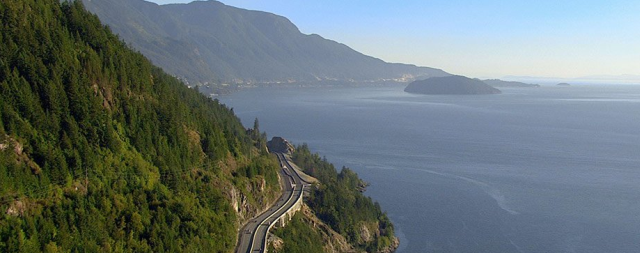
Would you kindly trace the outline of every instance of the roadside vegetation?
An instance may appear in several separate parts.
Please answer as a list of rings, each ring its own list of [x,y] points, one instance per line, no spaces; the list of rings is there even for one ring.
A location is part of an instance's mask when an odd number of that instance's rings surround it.
[[[322,236],[315,230],[306,223],[305,224],[302,212],[298,212],[293,216],[291,222],[290,220],[284,228],[278,228],[273,230],[274,234],[283,240],[282,248],[278,249],[271,247],[268,251],[273,252],[302,253],[320,253],[324,252]]]
[[[317,154],[311,153],[307,145],[303,144],[297,147],[291,159],[308,174],[316,178],[322,183],[312,191],[307,203],[317,217],[347,239],[356,249],[371,252],[376,252],[391,247],[395,239],[393,226],[386,214],[381,209],[378,203],[361,193],[366,185],[350,168],[343,167],[339,173],[332,164]],[[289,230],[288,226],[283,230]]]

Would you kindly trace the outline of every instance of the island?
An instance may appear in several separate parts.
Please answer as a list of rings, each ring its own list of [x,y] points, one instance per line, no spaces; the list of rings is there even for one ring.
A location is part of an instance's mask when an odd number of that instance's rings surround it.
[[[500,87],[510,87],[523,88],[536,87],[540,87],[540,85],[536,84],[532,84],[514,81],[506,81],[498,79],[488,79],[484,80],[481,80],[485,83],[493,87],[499,88]]]
[[[557,86],[570,86],[570,84],[568,83],[558,83]]]
[[[457,76],[438,77],[433,77],[428,79],[411,82],[404,90],[405,92],[417,94],[438,95],[470,95],[493,94],[500,94],[501,91],[477,79],[473,79],[462,76]]]

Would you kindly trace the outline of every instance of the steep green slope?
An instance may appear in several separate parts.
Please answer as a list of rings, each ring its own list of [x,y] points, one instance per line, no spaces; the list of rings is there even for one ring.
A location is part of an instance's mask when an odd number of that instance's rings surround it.
[[[139,252],[229,252],[234,249],[238,224],[274,199],[279,190],[277,175],[278,163],[264,152],[264,136],[257,131],[246,131],[230,109],[191,90],[153,65],[140,54],[131,51],[78,2],[71,3],[54,0],[3,0],[0,5],[0,150],[0,252],[68,252],[128,251]]]
[[[303,144],[302,146],[298,146],[292,156],[292,161],[305,170],[304,172],[318,179],[321,183],[320,187],[313,190],[307,204],[315,213],[317,217],[347,239],[347,241],[357,249],[369,252],[386,252],[393,251],[398,246],[394,233],[393,225],[387,216],[381,209],[378,203],[367,197],[361,192],[367,186],[351,169],[343,167],[339,173],[334,166],[318,155],[311,153],[307,145]],[[283,237],[292,232],[286,232],[290,228],[284,227],[285,232],[280,232]],[[298,242],[293,248],[298,247],[306,242]],[[284,243],[285,253],[288,246]],[[285,242],[289,239],[285,237]]]
[[[448,75],[444,71],[436,69],[404,64],[392,64],[360,53],[347,46],[314,34],[308,35],[301,33],[297,27],[286,18],[269,13],[241,9],[228,6],[216,1],[197,1],[187,4],[158,5],[140,0],[84,0],[89,10],[95,13],[127,42],[147,56],[154,62],[176,76],[185,77],[192,82],[306,82],[324,80],[355,81],[376,81],[386,79],[441,76]]]
[[[304,253],[320,253],[324,252],[323,246],[324,242],[322,237],[318,231],[314,227],[310,226],[303,221],[303,213],[297,212],[284,228],[277,228],[272,230],[274,235],[282,239],[282,249],[277,249],[270,245],[268,251],[271,252]]]

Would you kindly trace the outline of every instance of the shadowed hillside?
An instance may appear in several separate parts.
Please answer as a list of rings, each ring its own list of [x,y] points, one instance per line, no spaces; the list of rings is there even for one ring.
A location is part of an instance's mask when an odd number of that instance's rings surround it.
[[[251,11],[228,6],[216,1],[198,1],[187,4],[158,5],[140,0],[84,0],[88,9],[96,14],[128,43],[141,52],[170,73],[185,78],[193,83],[208,83],[229,82],[235,83],[278,82],[353,81],[412,80],[416,77],[427,77],[448,75],[441,70],[404,64],[391,64],[375,58],[361,54],[345,45],[321,37],[315,34],[307,35],[300,32],[297,27],[286,18],[269,13],[257,11]]]

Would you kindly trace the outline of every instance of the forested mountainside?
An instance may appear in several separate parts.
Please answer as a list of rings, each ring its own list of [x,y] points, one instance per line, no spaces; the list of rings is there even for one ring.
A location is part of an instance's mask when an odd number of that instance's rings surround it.
[[[0,252],[232,252],[235,246],[238,229],[242,223],[273,203],[280,191],[277,173],[279,165],[275,157],[266,152],[266,134],[260,132],[257,119],[252,129],[245,129],[231,109],[198,93],[153,65],[142,54],[132,51],[78,1],[72,2],[53,0],[5,0],[0,5],[1,34],[0,64]],[[348,248],[371,251],[394,249],[393,226],[377,204],[359,192],[363,186],[356,174],[345,168],[339,173],[326,161],[313,154],[303,144],[294,155],[294,160],[321,181],[307,202],[311,209],[324,223],[344,237]],[[299,214],[290,227],[305,234],[282,230],[288,249],[299,248],[312,237],[317,243],[320,229],[301,222]],[[314,249],[327,249],[329,241],[322,241],[325,245],[314,245]]]
[[[339,172],[330,162],[311,152],[306,144],[297,147],[291,159],[307,173],[320,181],[322,185],[313,189],[307,202],[310,208],[318,219],[332,230],[338,233],[353,248],[347,251],[386,252],[392,252],[397,248],[399,243],[394,234],[394,229],[393,225],[378,203],[363,194],[366,184],[349,168],[343,167]],[[292,225],[280,230],[275,233],[283,238],[284,246],[281,252],[313,252],[321,252],[316,245],[321,237],[326,237],[321,241],[327,241],[331,240],[324,229],[315,229],[322,231],[321,236],[305,227],[301,217],[296,216]],[[320,227],[317,222],[313,222],[313,228]],[[331,251],[326,245],[320,250]],[[333,242],[333,248],[338,247],[337,243]]]
[[[96,16],[84,10],[82,3],[53,0],[3,0],[0,5],[0,125],[0,252],[123,252],[231,252],[235,246],[239,224],[272,202],[279,193],[277,160],[265,153],[264,135],[255,130],[246,130],[231,109],[199,94],[153,65],[141,54],[132,51],[103,25]]]
[[[442,70],[405,64],[392,64],[360,53],[343,44],[327,39],[315,34],[308,35],[301,33],[297,27],[284,17],[265,12],[245,10],[225,5],[216,1],[195,1],[188,4],[159,5],[141,0],[83,0],[89,10],[97,15],[128,43],[173,75],[184,78],[193,84],[198,83],[314,82],[323,81],[362,82],[387,80],[392,79],[409,81],[418,77],[424,78],[449,75]]]

